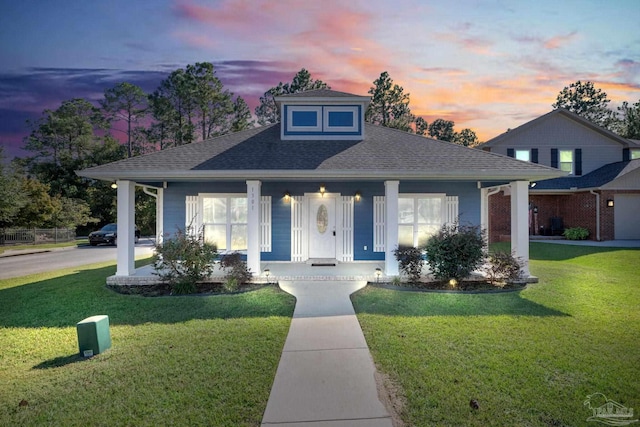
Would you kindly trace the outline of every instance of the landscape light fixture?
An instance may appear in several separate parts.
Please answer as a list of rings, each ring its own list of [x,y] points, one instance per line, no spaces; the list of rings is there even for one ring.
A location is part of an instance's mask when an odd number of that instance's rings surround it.
[[[379,282],[380,277],[382,273],[382,270],[380,268],[376,268],[375,272],[376,278],[376,282]]]
[[[267,284],[269,284],[270,269],[265,269],[264,272],[265,275],[267,280]]]
[[[118,187],[116,182],[114,182],[109,186],[113,189],[117,189],[117,187]]]

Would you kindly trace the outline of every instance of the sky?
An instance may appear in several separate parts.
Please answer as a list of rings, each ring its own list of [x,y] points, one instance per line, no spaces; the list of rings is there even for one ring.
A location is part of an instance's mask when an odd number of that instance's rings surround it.
[[[253,111],[265,91],[281,82],[289,82],[302,67],[309,70],[313,78],[322,80],[336,90],[365,95],[382,72],[388,71],[392,79],[409,93],[411,111],[431,123],[436,117],[455,121],[455,129],[472,128],[483,142],[549,111],[559,91],[576,80],[591,81],[608,94],[614,108],[623,101],[634,103],[640,100],[640,0],[501,0],[497,1],[467,0],[321,0],[111,0],[107,1],[67,0],[0,0],[0,141],[7,157],[30,155],[21,149],[30,130],[26,121],[40,118],[44,109],[57,109],[64,100],[81,97],[96,104],[106,90],[125,80],[151,93],[170,72],[197,62],[212,62],[225,88],[243,97]]]

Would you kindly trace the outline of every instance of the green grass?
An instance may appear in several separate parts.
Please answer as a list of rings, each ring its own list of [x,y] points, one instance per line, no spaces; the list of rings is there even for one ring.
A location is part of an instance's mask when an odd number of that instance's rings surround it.
[[[55,243],[39,244],[32,244],[12,245],[0,246],[0,254],[10,250],[39,249],[47,249],[68,247],[75,246],[83,246],[88,245],[88,238],[83,238],[68,242]]]
[[[541,280],[520,293],[465,295],[401,292],[367,287],[353,296],[353,302],[376,365],[397,383],[407,401],[402,416],[410,426],[567,426],[586,425],[591,412],[583,404],[588,394],[599,392],[630,408],[640,408],[640,281],[637,274],[640,263],[640,250],[537,244],[531,244],[531,272]],[[480,410],[472,410],[469,405],[471,398],[479,401]]]
[[[150,298],[120,295],[105,288],[105,278],[115,272],[114,265],[102,264],[87,267],[0,281],[0,425],[56,425],[73,426],[96,425],[184,425],[257,426],[261,420],[287,333],[294,305],[294,298],[272,287],[239,295],[202,297],[196,296]],[[86,360],[79,357],[75,324],[84,318],[96,314],[109,314],[112,346],[108,351]],[[29,403],[25,406],[18,406],[22,400]]]

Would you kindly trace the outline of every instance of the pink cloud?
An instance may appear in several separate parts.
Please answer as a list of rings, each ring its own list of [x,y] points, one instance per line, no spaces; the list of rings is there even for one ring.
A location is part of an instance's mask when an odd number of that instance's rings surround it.
[[[557,49],[571,42],[575,39],[577,35],[577,31],[573,31],[564,35],[558,35],[550,38],[545,41],[543,45],[545,49]]]

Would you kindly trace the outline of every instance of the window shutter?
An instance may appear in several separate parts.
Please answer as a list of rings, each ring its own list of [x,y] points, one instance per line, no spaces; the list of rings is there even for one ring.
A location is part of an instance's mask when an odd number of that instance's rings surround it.
[[[513,148],[508,148],[507,151],[507,156],[514,158],[515,157],[515,153]]]
[[[260,252],[272,252],[271,225],[271,196],[261,196],[260,207]]]
[[[451,225],[456,223],[458,220],[458,208],[459,204],[458,201],[458,196],[446,196],[446,213],[445,224]]]
[[[340,224],[341,230],[339,230],[339,236],[342,241],[342,249],[338,261],[347,262],[353,261],[354,256],[353,245],[354,247],[353,218],[354,196],[342,196],[338,198],[339,203],[339,207],[338,215],[340,215]]]
[[[185,223],[185,231],[189,232],[193,235],[197,235],[199,231],[201,225],[201,221],[198,215],[198,196],[186,196],[185,204],[186,208]]]
[[[374,217],[373,250],[375,252],[385,252],[385,196],[374,196]]]
[[[291,206],[291,262],[301,262],[304,260],[303,235],[304,230],[303,205],[304,197],[300,196],[292,196],[290,200]]]
[[[551,151],[551,167],[556,168],[558,168],[559,158],[558,149],[556,148],[552,148]]]
[[[629,148],[624,148],[623,151],[623,161],[628,161],[631,159],[630,150]]]
[[[575,160],[574,158],[575,164],[575,175],[577,176],[581,176],[582,174],[582,149],[578,148],[576,149],[575,150]]]
[[[531,150],[531,162],[536,164],[539,162],[538,157],[538,149],[536,148],[532,149]]]

